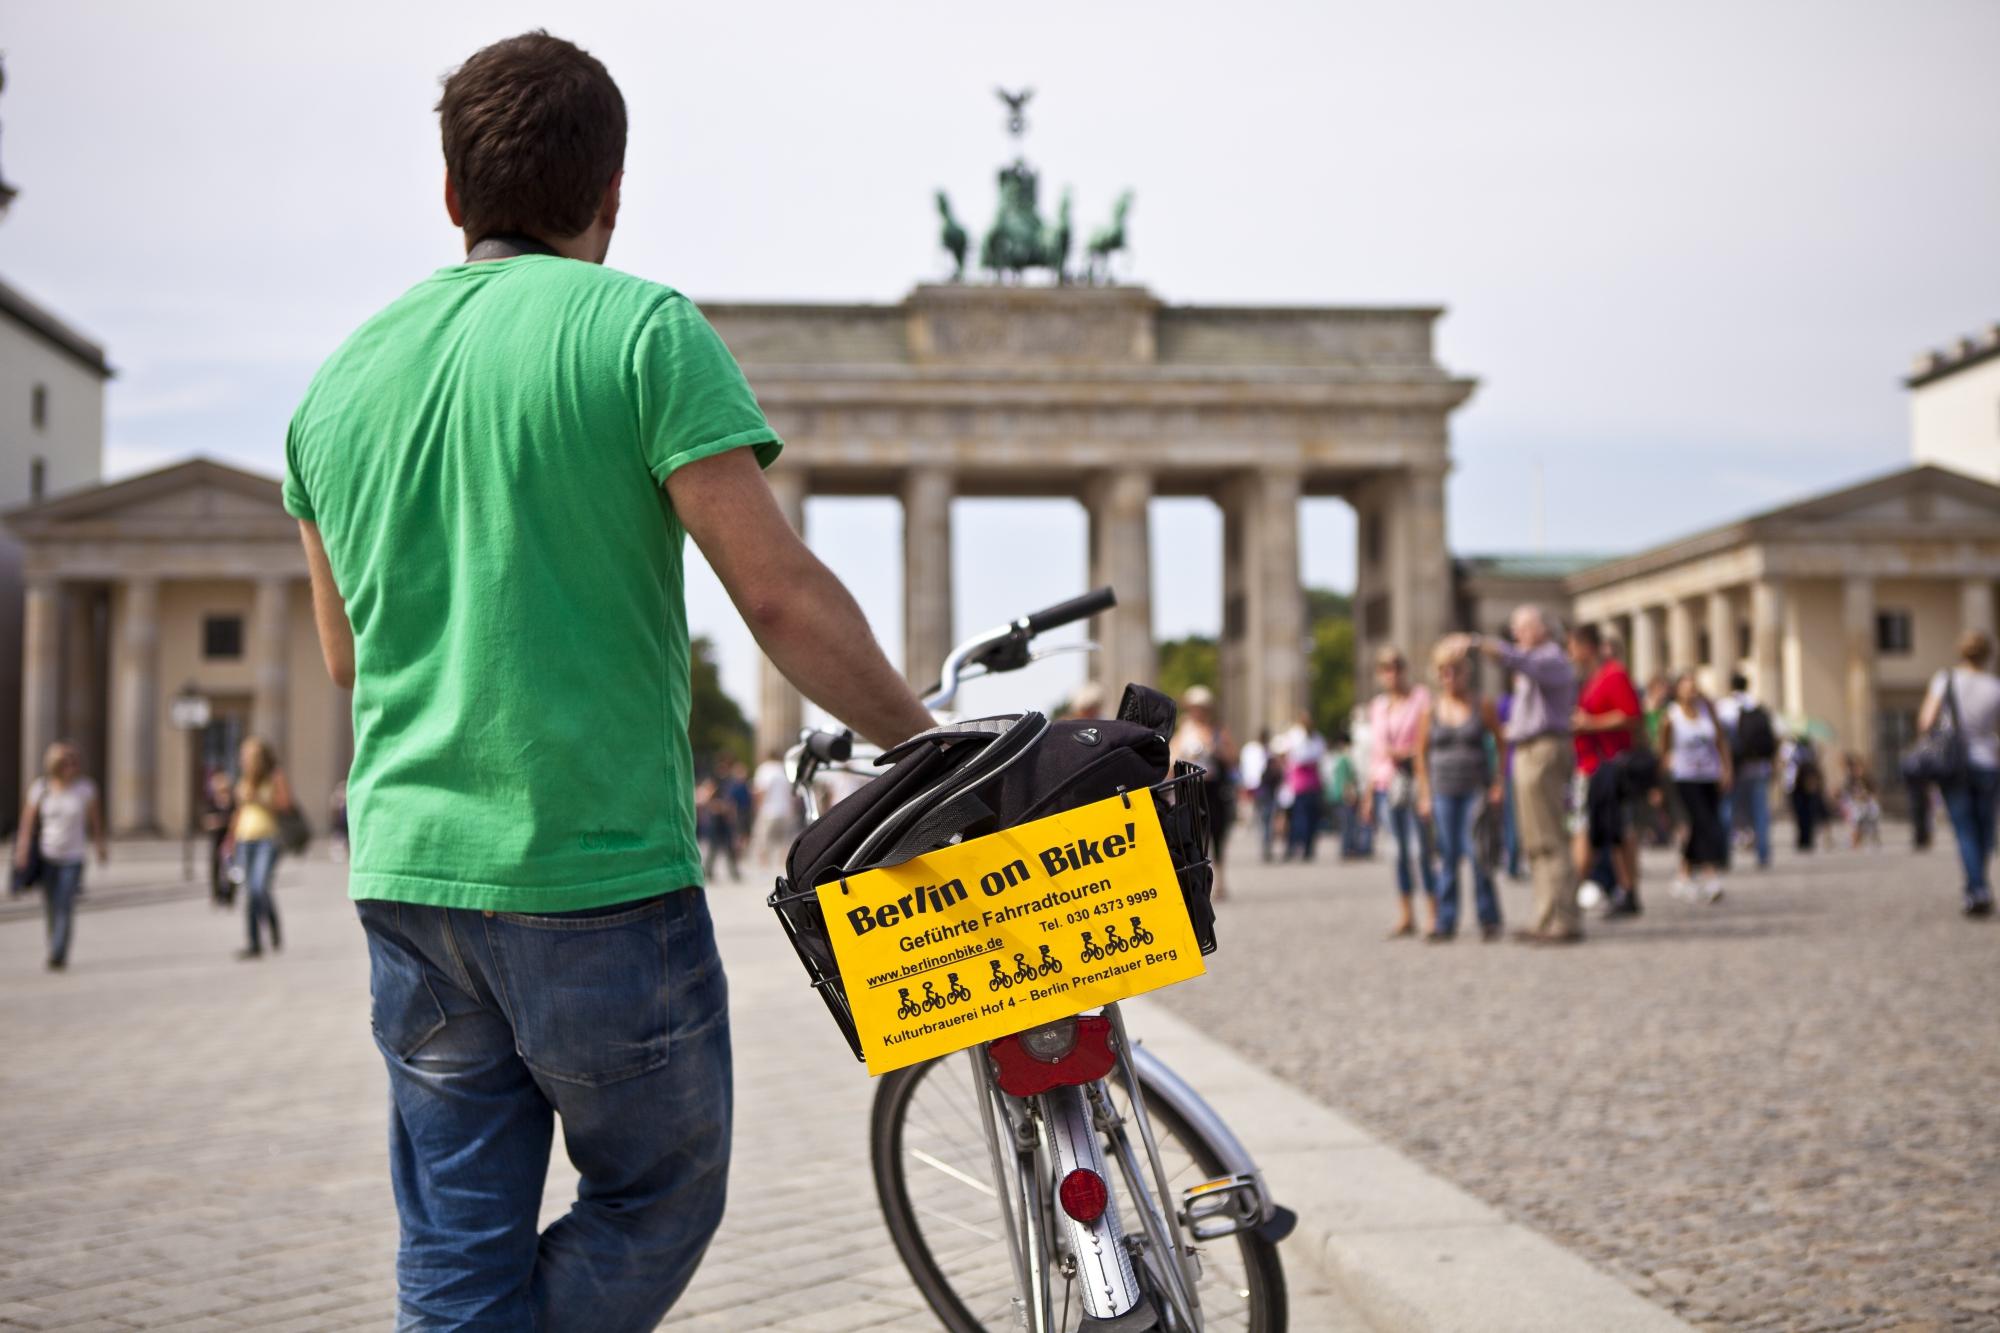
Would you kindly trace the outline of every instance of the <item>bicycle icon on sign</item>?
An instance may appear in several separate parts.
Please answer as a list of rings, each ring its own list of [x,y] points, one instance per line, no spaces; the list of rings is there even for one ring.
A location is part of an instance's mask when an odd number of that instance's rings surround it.
[[[1103,948],[1109,953],[1115,954],[1124,952],[1132,947],[1132,941],[1119,936],[1114,925],[1107,924],[1104,931],[1105,937]]]
[[[1153,944],[1155,940],[1154,934],[1144,927],[1141,916],[1135,915],[1130,918],[1131,924],[1129,939],[1131,946],[1135,948]]]
[[[924,995],[920,1003],[924,1012],[931,1012],[945,1007],[949,1002],[945,996],[939,995],[935,992],[935,983],[930,981],[923,982]]]
[[[1045,977],[1059,975],[1064,969],[1062,963],[1052,955],[1050,947],[1043,943],[1040,947],[1040,957],[1036,966],[1038,976]]]
[[[959,1003],[972,999],[972,991],[960,981],[958,973],[954,972],[947,972],[947,979],[949,986],[946,997],[948,1003]]]
[[[1026,962],[1024,953],[1017,952],[1013,956],[1016,966],[1011,978],[1018,984],[1027,984],[1039,978],[1040,974],[1038,965]]]
[[[1106,952],[1107,946],[1102,946],[1093,941],[1093,932],[1087,930],[1082,932],[1082,948],[1080,958],[1082,962],[1088,962],[1102,960],[1107,956]]]
[[[900,1020],[907,1020],[918,1016],[922,1011],[920,1004],[911,998],[909,987],[899,987],[898,991],[901,1001],[896,1012],[896,1017]]]
[[[1014,978],[1004,971],[1002,963],[998,959],[990,961],[991,973],[987,983],[990,991],[997,992],[1010,988],[1014,983]]]

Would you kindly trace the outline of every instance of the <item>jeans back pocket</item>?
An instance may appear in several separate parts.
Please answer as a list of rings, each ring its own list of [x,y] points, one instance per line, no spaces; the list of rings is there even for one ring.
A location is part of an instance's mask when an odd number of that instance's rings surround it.
[[[585,1086],[599,1086],[664,1068],[671,1055],[669,990],[664,901],[657,898],[628,910],[592,915],[544,916],[500,913],[483,921],[523,1059],[538,1076]]]

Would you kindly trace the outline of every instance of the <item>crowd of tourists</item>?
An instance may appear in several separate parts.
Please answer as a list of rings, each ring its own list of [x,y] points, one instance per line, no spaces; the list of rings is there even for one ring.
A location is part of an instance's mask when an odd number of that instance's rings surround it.
[[[1619,644],[1588,624],[1564,630],[1539,607],[1521,607],[1501,635],[1452,634],[1434,646],[1422,681],[1400,649],[1383,648],[1374,661],[1377,692],[1329,737],[1304,713],[1281,734],[1262,733],[1236,751],[1210,721],[1214,697],[1199,686],[1183,700],[1184,712],[1201,720],[1202,746],[1176,745],[1179,756],[1203,763],[1229,798],[1216,823],[1224,828],[1241,806],[1266,861],[1313,860],[1322,835],[1336,838],[1342,859],[1371,859],[1379,839],[1393,868],[1396,906],[1388,937],[1449,941],[1457,936],[1466,880],[1481,938],[1502,938],[1499,877],[1533,881],[1533,915],[1514,937],[1532,945],[1580,942],[1586,911],[1612,920],[1641,914],[1642,848],[1677,849],[1671,896],[1704,907],[1723,902],[1728,871],[1740,858],[1765,869],[1773,862],[1773,805],[1790,812],[1798,852],[1881,845],[1882,797],[1874,771],[1860,754],[1828,750],[1816,723],[1779,718],[1738,673],[1713,693],[1685,666],[1635,683]],[[2000,792],[2000,683],[1991,672],[1994,646],[1988,633],[1971,630],[1960,643],[1958,663],[1933,677],[1917,724],[1921,739],[1899,766],[1918,850],[1930,845],[1934,803],[1943,805],[1962,857],[1966,915],[1991,914],[1996,792]],[[1483,692],[1481,662],[1495,669],[1505,688]]]

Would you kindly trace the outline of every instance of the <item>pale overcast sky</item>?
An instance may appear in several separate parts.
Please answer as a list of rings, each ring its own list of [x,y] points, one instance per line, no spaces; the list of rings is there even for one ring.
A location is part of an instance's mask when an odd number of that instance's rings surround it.
[[[107,467],[120,475],[200,452],[276,473],[286,418],[317,363],[353,325],[453,254],[432,112],[440,76],[481,43],[541,24],[592,49],[621,81],[632,115],[625,207],[611,262],[704,298],[893,299],[942,268],[929,192],[946,186],[971,225],[991,217],[994,169],[1010,154],[993,85],[1034,86],[1027,151],[1050,193],[1074,184],[1084,228],[1133,187],[1131,275],[1171,302],[1440,303],[1442,359],[1482,387],[1455,419],[1451,533],[1457,551],[1532,548],[1534,473],[1545,475],[1550,549],[1625,550],[1830,484],[1901,466],[1908,446],[1901,376],[1913,354],[2000,317],[2000,2],[1986,0],[1678,3],[908,4],[109,4],[0,2],[8,88],[0,100],[0,166],[23,193],[0,228],[0,274],[107,344],[113,361]],[[1077,590],[1085,579],[1082,513],[1066,502],[959,505],[957,615],[967,631]],[[887,501],[814,503],[812,533],[900,655],[899,515]],[[1155,507],[1156,619],[1161,636],[1216,628],[1218,520],[1204,503]],[[727,684],[747,705],[754,697],[754,650],[704,570],[690,587],[692,620],[723,644]],[[1337,502],[1308,506],[1306,573],[1332,587],[1350,582],[1352,521]],[[1077,673],[1073,661],[987,701],[1043,702]]]

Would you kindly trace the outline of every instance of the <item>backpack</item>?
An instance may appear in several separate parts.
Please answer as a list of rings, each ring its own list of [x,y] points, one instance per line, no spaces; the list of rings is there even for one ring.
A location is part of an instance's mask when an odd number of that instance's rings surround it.
[[[1778,751],[1776,732],[1769,711],[1761,705],[1751,704],[1743,707],[1738,716],[1734,737],[1733,756],[1736,763],[1755,762],[1766,762],[1774,759]]]

